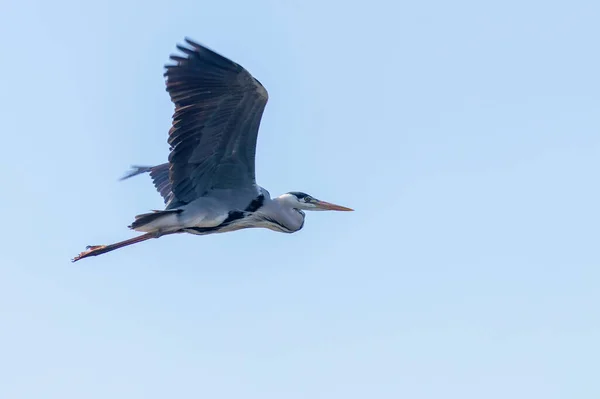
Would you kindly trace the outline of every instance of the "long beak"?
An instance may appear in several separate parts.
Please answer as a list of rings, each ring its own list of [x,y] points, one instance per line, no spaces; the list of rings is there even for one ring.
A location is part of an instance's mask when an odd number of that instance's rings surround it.
[[[353,209],[346,207],[330,203],[323,201],[317,201],[313,203],[315,204],[317,208],[324,210],[343,211],[354,211]]]

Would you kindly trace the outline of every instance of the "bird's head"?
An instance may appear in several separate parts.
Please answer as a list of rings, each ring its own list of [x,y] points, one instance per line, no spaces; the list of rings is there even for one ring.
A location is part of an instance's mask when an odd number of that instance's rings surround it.
[[[285,203],[293,208],[302,210],[313,211],[324,211],[328,210],[333,211],[353,211],[353,209],[338,205],[319,200],[305,193],[299,192],[290,192],[281,196]]]

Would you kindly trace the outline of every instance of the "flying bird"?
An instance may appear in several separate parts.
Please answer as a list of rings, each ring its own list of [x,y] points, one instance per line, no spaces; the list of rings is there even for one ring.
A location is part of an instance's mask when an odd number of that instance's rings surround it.
[[[240,65],[202,45],[185,37],[185,45],[176,45],[180,53],[169,56],[172,63],[165,66],[166,89],[175,107],[168,139],[170,150],[168,162],[154,166],[135,166],[122,180],[148,172],[157,190],[164,199],[165,209],[137,215],[129,228],[142,234],[131,239],[108,245],[91,245],[72,260],[74,262],[87,257],[100,255],[130,245],[169,234],[186,233],[201,235],[229,232],[249,228],[266,228],[278,232],[291,233],[299,231],[304,225],[306,211],[352,211],[352,209],[320,200],[303,192],[291,192],[272,198],[267,190],[256,184],[255,159],[257,139],[261,119],[268,100],[268,93],[261,83]]]

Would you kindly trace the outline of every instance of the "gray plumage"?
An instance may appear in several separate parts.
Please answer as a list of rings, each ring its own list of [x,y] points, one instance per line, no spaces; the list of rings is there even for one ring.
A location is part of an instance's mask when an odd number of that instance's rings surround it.
[[[175,111],[168,141],[171,148],[169,158],[173,194],[179,203],[189,203],[215,189],[227,189],[244,190],[246,195],[255,192],[255,156],[257,137],[262,115],[268,100],[267,90],[241,66],[188,39],[186,41],[193,49],[177,46],[188,57],[171,56],[176,65],[168,65],[165,73],[167,90],[175,106]]]
[[[169,163],[164,163],[153,167],[147,166],[132,166],[133,170],[128,173],[119,180],[123,180],[145,173],[149,173],[155,187],[163,198],[165,204],[168,204],[173,197],[171,189],[171,183],[169,177]]]
[[[122,180],[148,172],[165,203],[165,209],[137,215],[129,228],[146,233],[135,238],[109,245],[91,246],[73,260],[97,255],[152,238],[175,233],[207,234],[233,231],[248,228],[266,228],[276,231],[290,233],[300,230],[304,226],[305,210],[336,210],[347,211],[351,209],[317,200],[307,194],[292,192],[272,199],[268,191],[256,184],[255,161],[258,130],[268,99],[268,93],[261,83],[240,65],[193,41],[186,38],[186,46],[176,45],[181,54],[169,56],[174,63],[165,66],[166,89],[175,107],[168,139],[170,150],[168,162],[154,166],[135,166]]]

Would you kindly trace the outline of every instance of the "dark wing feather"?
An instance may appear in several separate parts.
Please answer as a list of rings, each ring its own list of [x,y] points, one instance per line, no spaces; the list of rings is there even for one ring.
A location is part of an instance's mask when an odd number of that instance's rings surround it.
[[[165,204],[169,203],[173,196],[172,192],[171,183],[169,177],[169,163],[165,163],[153,167],[150,171],[150,176],[152,179],[154,185],[160,194],[163,198]]]
[[[267,90],[241,66],[205,47],[186,38],[189,47],[176,46],[185,56],[174,55],[169,58],[177,63],[166,66],[166,87],[175,106],[173,121],[168,140],[171,150],[169,157],[172,192],[179,202],[188,203],[214,189],[224,189],[247,188],[255,184],[255,156],[257,136],[262,115],[268,100]]]
[[[132,170],[119,180],[124,180],[143,173],[149,173],[155,187],[163,198],[166,205],[173,197],[169,175],[169,162],[154,166],[132,166]]]

